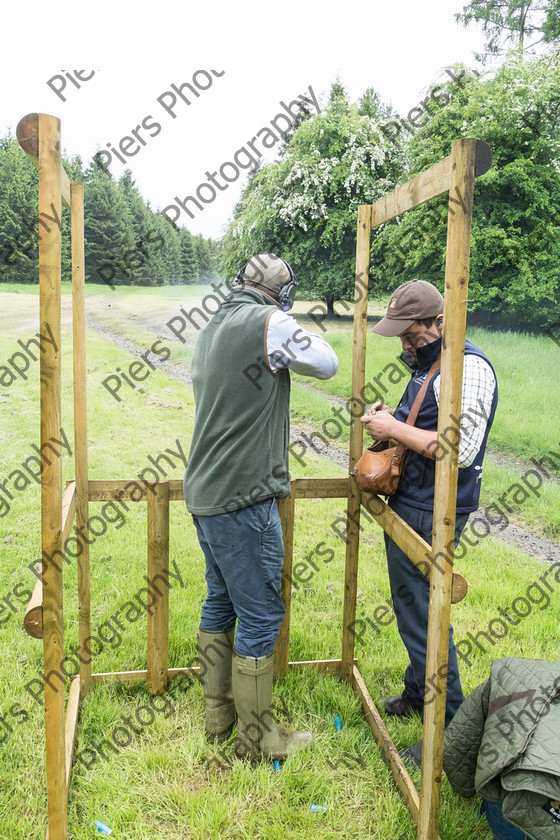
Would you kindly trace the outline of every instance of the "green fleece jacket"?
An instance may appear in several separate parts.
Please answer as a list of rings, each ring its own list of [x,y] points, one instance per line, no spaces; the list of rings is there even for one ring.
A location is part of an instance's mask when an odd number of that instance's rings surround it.
[[[290,375],[286,368],[273,374],[268,364],[266,337],[268,320],[278,307],[256,289],[245,288],[233,292],[201,332],[196,345],[192,365],[193,391],[196,405],[194,430],[183,485],[187,510],[196,515],[215,515],[234,511],[273,497],[281,498],[290,495],[290,483],[288,467]]]

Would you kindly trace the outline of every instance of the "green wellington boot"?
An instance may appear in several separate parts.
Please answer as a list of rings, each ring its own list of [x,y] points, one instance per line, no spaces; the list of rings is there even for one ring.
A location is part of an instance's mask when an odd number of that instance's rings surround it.
[[[208,738],[217,741],[225,741],[231,733],[236,716],[232,690],[232,655],[234,639],[234,628],[223,632],[210,632],[200,629],[197,635],[200,667],[200,676],[203,686],[206,709],[206,718],[205,727]]]
[[[233,657],[233,690],[238,719],[238,727],[234,753],[240,758],[260,758],[285,759],[289,752],[299,747],[304,748],[310,745],[313,740],[311,733],[290,731],[274,722],[271,711],[274,653],[259,658],[240,656],[234,650]]]

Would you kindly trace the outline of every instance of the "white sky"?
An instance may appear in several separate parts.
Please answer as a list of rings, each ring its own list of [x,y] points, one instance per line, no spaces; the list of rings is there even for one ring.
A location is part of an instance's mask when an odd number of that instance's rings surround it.
[[[22,116],[39,110],[61,117],[63,147],[69,155],[79,153],[87,163],[98,147],[115,146],[149,114],[162,126],[159,135],[151,138],[145,131],[146,146],[122,165],[115,157],[109,169],[117,178],[128,166],[143,195],[157,209],[194,192],[206,180],[205,171],[214,171],[280,112],[279,100],[288,102],[312,87],[324,105],[332,81],[339,73],[353,102],[371,85],[404,116],[422,99],[422,91],[449,65],[460,61],[474,67],[473,50],[481,51],[483,40],[480,27],[465,29],[454,21],[454,12],[461,11],[465,0],[297,0],[273,4],[251,0],[234,3],[217,0],[205,5],[186,2],[68,2],[49,3],[33,1],[7,5],[3,12],[0,61],[3,83],[0,117],[0,130],[14,129]],[[243,175],[192,220],[182,213],[179,223],[207,236],[221,236],[245,180]],[[190,81],[197,70],[225,72],[189,106],[178,99],[173,120],[156,100],[171,85]],[[93,68],[97,73],[78,90],[67,80],[63,103],[46,83],[69,67]]]

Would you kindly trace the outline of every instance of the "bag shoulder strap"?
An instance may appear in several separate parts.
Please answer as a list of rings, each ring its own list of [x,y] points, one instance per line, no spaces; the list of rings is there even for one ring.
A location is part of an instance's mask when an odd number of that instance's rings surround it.
[[[417,394],[409,414],[405,422],[410,425],[414,425],[429,384],[440,366],[440,355],[436,360],[435,360],[427,374],[421,387]]]

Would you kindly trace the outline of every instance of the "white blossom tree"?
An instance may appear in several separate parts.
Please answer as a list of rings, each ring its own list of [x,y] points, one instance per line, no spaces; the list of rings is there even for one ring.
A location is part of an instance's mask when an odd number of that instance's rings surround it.
[[[225,236],[222,255],[225,269],[234,274],[242,262],[258,252],[274,252],[290,262],[302,284],[302,292],[325,299],[329,313],[334,314],[334,300],[352,297],[353,290],[357,208],[359,204],[371,203],[395,187],[404,173],[402,152],[385,137],[380,128],[388,113],[369,88],[367,99],[358,106],[349,103],[341,83],[333,83],[328,105],[321,113],[303,122],[297,129],[277,161],[262,167],[250,181]]]

